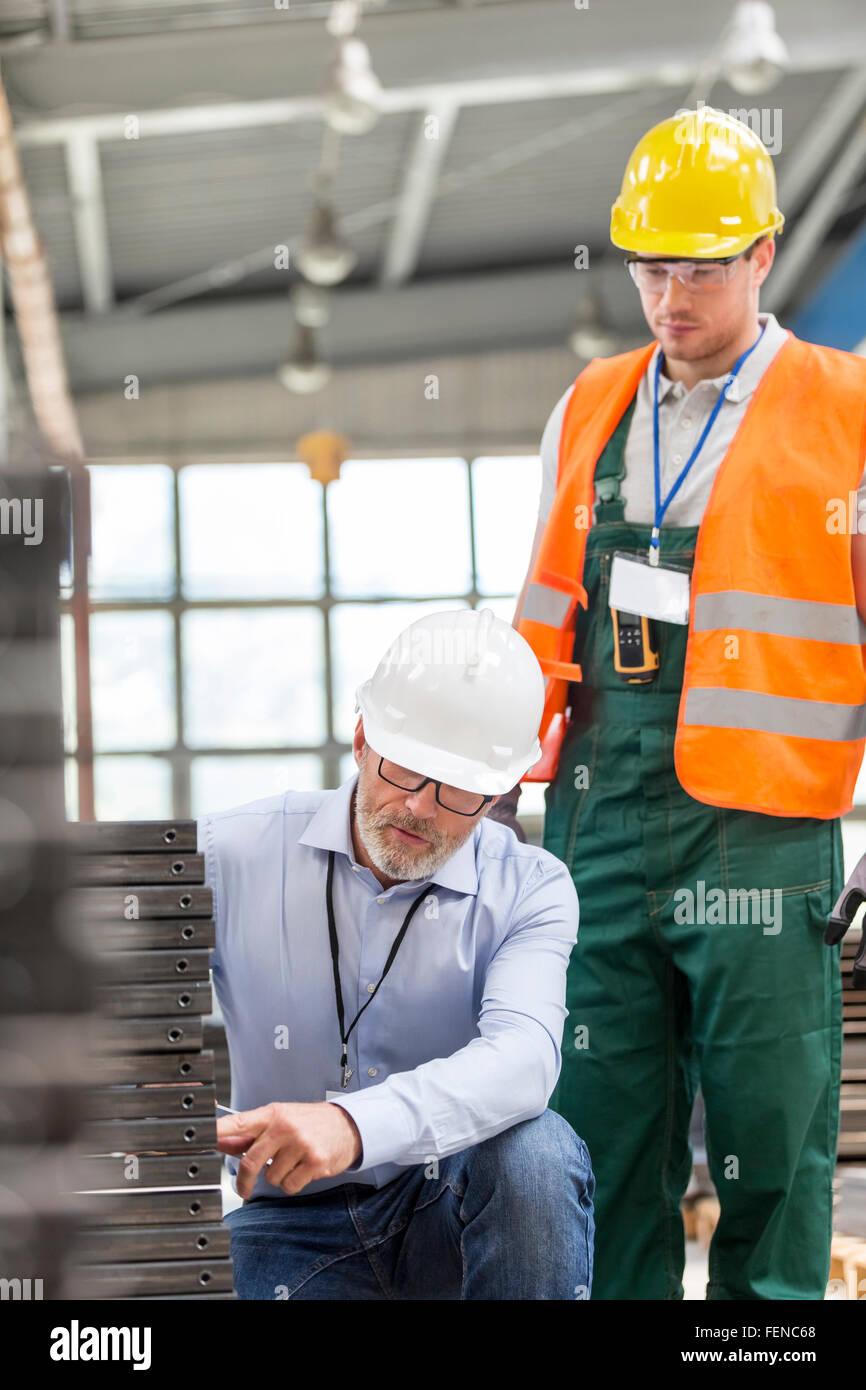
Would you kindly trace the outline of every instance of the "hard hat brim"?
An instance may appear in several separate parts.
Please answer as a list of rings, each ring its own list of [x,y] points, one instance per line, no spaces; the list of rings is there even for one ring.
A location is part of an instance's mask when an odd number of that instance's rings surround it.
[[[359,707],[364,726],[364,737],[373,752],[419,774],[480,795],[501,795],[509,791],[540,758],[543,752],[536,737],[529,762],[526,757],[512,759],[500,772],[488,766],[386,729],[368,712],[364,710],[363,702],[359,697]]]
[[[773,237],[781,228],[784,220],[781,215],[764,227],[744,233],[724,235],[686,231],[664,231],[631,225],[628,215],[614,204],[611,217],[610,240],[614,245],[626,251],[647,256],[664,256],[688,258],[721,258],[738,255],[763,236]]]

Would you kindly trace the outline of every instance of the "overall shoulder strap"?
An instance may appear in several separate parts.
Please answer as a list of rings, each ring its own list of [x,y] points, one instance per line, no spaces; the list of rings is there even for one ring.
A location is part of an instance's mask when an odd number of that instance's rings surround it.
[[[620,486],[626,472],[624,454],[627,437],[636,402],[636,395],[631,401],[597,461],[594,474],[597,522],[624,521],[624,503],[620,493]]]

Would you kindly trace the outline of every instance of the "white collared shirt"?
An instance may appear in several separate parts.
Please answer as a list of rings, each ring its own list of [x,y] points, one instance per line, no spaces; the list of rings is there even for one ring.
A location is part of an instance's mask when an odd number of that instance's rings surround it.
[[[384,889],[370,870],[355,861],[351,836],[351,800],[358,774],[334,791],[286,793],[198,819],[198,842],[214,897],[215,949],[212,958],[214,984],[225,1022],[232,1076],[231,1106],[245,1111],[274,1101],[318,1102],[333,1090],[357,1124],[363,1144],[362,1162],[339,1176],[308,1184],[305,1194],[351,1181],[381,1186],[407,1165],[425,1163],[469,1147],[545,1110],[560,1070],[567,965],[578,932],[578,901],[571,874],[550,852],[521,842],[508,827],[486,817],[432,878],[387,976],[348,1040],[349,1086],[341,1090],[341,1047],[325,900],[328,850],[335,851],[334,902],[346,1028],[371,996],[406,913],[424,884],[410,881]],[[260,1174],[253,1195],[271,1198],[282,1194]],[[228,1158],[227,1167],[236,1174],[239,1160]]]
[[[663,526],[697,526],[701,522],[717,471],[731,444],[756,387],[788,335],[772,314],[759,314],[759,322],[766,325],[758,345],[743,364],[696,459],[665,514]],[[698,382],[691,390],[661,373],[659,380],[660,471],[662,500],[667,496],[692,451],[727,379],[727,374]],[[638,387],[624,452],[625,475],[620,488],[626,521],[652,526],[655,512],[653,470],[653,378],[661,348],[657,345]],[[542,483],[538,520],[548,520],[556,489],[560,437],[565,410],[573,388],[573,383],[558,401],[546,424],[541,443]],[[866,505],[866,477],[857,496]]]

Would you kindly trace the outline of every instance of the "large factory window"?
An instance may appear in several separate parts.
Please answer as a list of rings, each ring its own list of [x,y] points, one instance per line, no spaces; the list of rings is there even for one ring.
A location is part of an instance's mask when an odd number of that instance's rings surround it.
[[[336,785],[351,772],[355,690],[392,638],[413,619],[441,607],[488,606],[510,622],[530,551],[540,486],[540,461],[535,455],[348,460],[326,493],[301,463],[91,464],[93,519],[91,626],[96,813],[101,820],[197,814],[275,793],[289,786],[311,789]],[[68,815],[78,815],[71,619],[63,619]],[[540,787],[525,791],[525,809],[540,810]]]

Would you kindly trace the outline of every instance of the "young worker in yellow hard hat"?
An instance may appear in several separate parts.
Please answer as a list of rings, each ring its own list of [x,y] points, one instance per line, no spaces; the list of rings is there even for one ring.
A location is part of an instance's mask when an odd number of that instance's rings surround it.
[[[680,1203],[690,1175],[689,1117],[698,1084],[705,1096],[708,1161],[722,1211],[710,1251],[708,1298],[821,1299],[828,1275],[840,1071],[841,1013],[838,950],[824,944],[826,918],[843,884],[840,816],[850,808],[866,732],[864,537],[852,537],[842,517],[863,476],[866,361],[798,340],[758,307],[782,223],[770,155],[748,127],[711,107],[666,119],[642,137],[629,161],[610,224],[656,341],[586,367],[552,414],[543,439],[544,479],[538,533],[517,618],[547,677],[542,760],[529,777],[548,782],[544,844],[569,866],[580,895],[582,926],[570,966],[562,1074],[552,1102],[588,1142],[597,1179],[595,1298],[681,1298],[684,1248]]]

